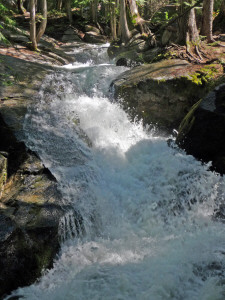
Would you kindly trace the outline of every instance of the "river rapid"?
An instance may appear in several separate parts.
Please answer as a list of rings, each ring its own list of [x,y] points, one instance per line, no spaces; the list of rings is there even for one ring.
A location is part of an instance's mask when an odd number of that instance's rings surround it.
[[[31,300],[167,300],[225,300],[225,228],[224,224],[213,217],[224,200],[225,180],[217,174],[208,170],[210,165],[204,165],[175,147],[169,147],[165,137],[157,136],[153,131],[143,127],[141,122],[131,122],[128,115],[123,111],[119,103],[114,102],[109,87],[113,79],[127,68],[117,67],[106,58],[107,45],[79,47],[73,51],[78,62],[67,66],[48,76],[43,83],[36,103],[30,108],[25,121],[26,144],[37,153],[59,182],[65,204],[69,203],[82,214],[84,228],[79,230],[75,226],[73,213],[69,212],[61,221],[59,230],[62,243],[61,251],[55,260],[53,269],[46,271],[38,282],[28,287],[18,289],[12,294]]]

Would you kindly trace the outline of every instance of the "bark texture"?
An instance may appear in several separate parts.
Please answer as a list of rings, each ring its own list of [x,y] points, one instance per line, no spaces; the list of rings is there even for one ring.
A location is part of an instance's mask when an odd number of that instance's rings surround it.
[[[213,14],[214,0],[204,0],[203,3],[203,13],[202,20],[201,35],[206,36],[207,40],[208,43],[213,42],[212,27],[213,29]]]

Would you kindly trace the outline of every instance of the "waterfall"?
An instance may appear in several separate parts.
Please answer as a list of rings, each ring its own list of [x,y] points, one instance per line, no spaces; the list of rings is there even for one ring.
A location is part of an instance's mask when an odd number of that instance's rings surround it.
[[[224,200],[225,182],[224,178],[209,170],[209,165],[205,165],[175,147],[169,147],[165,137],[156,136],[144,128],[141,122],[131,122],[129,117],[122,109],[119,103],[115,103],[110,100],[109,84],[126,68],[116,66],[106,60],[106,49],[95,46],[84,51],[76,49],[74,54],[77,59],[77,63],[65,67],[45,79],[36,103],[29,109],[24,126],[27,145],[38,153],[46,166],[51,170],[60,185],[64,201],[75,207],[81,214],[84,228],[77,233],[73,214],[69,212],[62,220],[60,226],[62,241],[62,249],[51,270],[46,271],[38,282],[28,287],[18,289],[13,295],[18,295],[30,300],[40,299],[45,300],[132,300],[164,300],[168,299],[185,300],[220,300],[225,299],[224,275],[225,271],[225,254],[224,225],[214,218],[214,214]]]

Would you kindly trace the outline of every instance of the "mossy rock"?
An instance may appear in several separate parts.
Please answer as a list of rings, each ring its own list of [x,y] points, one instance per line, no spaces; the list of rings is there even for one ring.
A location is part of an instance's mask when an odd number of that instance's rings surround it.
[[[167,60],[163,60],[159,62],[140,66],[127,71],[118,77],[113,83],[116,99],[122,99],[122,104],[125,110],[127,110],[133,119],[137,118],[142,119],[144,124],[155,125],[162,131],[170,132],[174,129],[178,129],[180,123],[191,107],[209,91],[219,80],[222,77],[223,69],[221,65],[208,66],[206,71],[201,70],[202,67],[198,67],[197,71],[193,70],[193,66],[185,61],[177,59],[171,59]],[[198,81],[196,82],[195,75],[198,74]]]

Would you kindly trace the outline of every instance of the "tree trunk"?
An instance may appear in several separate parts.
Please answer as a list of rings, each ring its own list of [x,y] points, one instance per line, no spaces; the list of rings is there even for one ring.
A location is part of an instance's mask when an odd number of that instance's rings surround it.
[[[56,9],[60,11],[62,10],[62,0],[57,0],[56,3]]]
[[[117,27],[116,10],[116,3],[115,1],[111,1],[110,6],[110,19],[111,33],[113,40],[116,40],[117,38]]]
[[[190,42],[194,42],[198,40],[199,38],[198,30],[197,29],[195,13],[195,9],[193,8],[188,12],[183,15],[178,21],[178,27],[179,29],[177,43],[182,45],[186,45]],[[181,0],[181,6],[180,4],[179,14],[183,14],[185,9],[184,0]]]
[[[203,11],[202,20],[201,35],[206,36],[208,44],[209,43],[213,42],[212,30],[213,24],[213,14],[214,0],[204,0],[203,3]]]
[[[126,7],[125,0],[120,0],[120,24],[121,34],[122,42],[127,43],[129,40],[131,36],[131,34],[128,27],[127,20],[126,11]]]
[[[36,51],[37,49],[36,30],[36,21],[35,16],[36,18],[36,13],[35,0],[30,0],[30,37],[32,44],[32,49]]]
[[[150,37],[149,42],[150,46],[155,46],[156,44],[156,40],[154,34],[153,35],[147,23],[140,15],[138,11],[138,6],[137,8],[136,0],[128,0],[128,2],[132,19],[132,23],[135,23],[135,26],[139,29],[141,33],[147,37]]]
[[[37,44],[39,42],[41,38],[45,31],[47,24],[47,0],[40,0],[41,2],[41,7],[42,19],[40,25],[38,29],[36,40],[37,40]]]
[[[92,0],[91,5],[91,21],[95,24],[97,24],[98,20],[98,0]]]
[[[65,6],[68,19],[70,24],[72,24],[72,17],[71,4],[71,0],[65,0]]]
[[[21,14],[25,14],[26,12],[26,10],[23,5],[23,0],[17,0],[17,3],[18,9]]]

